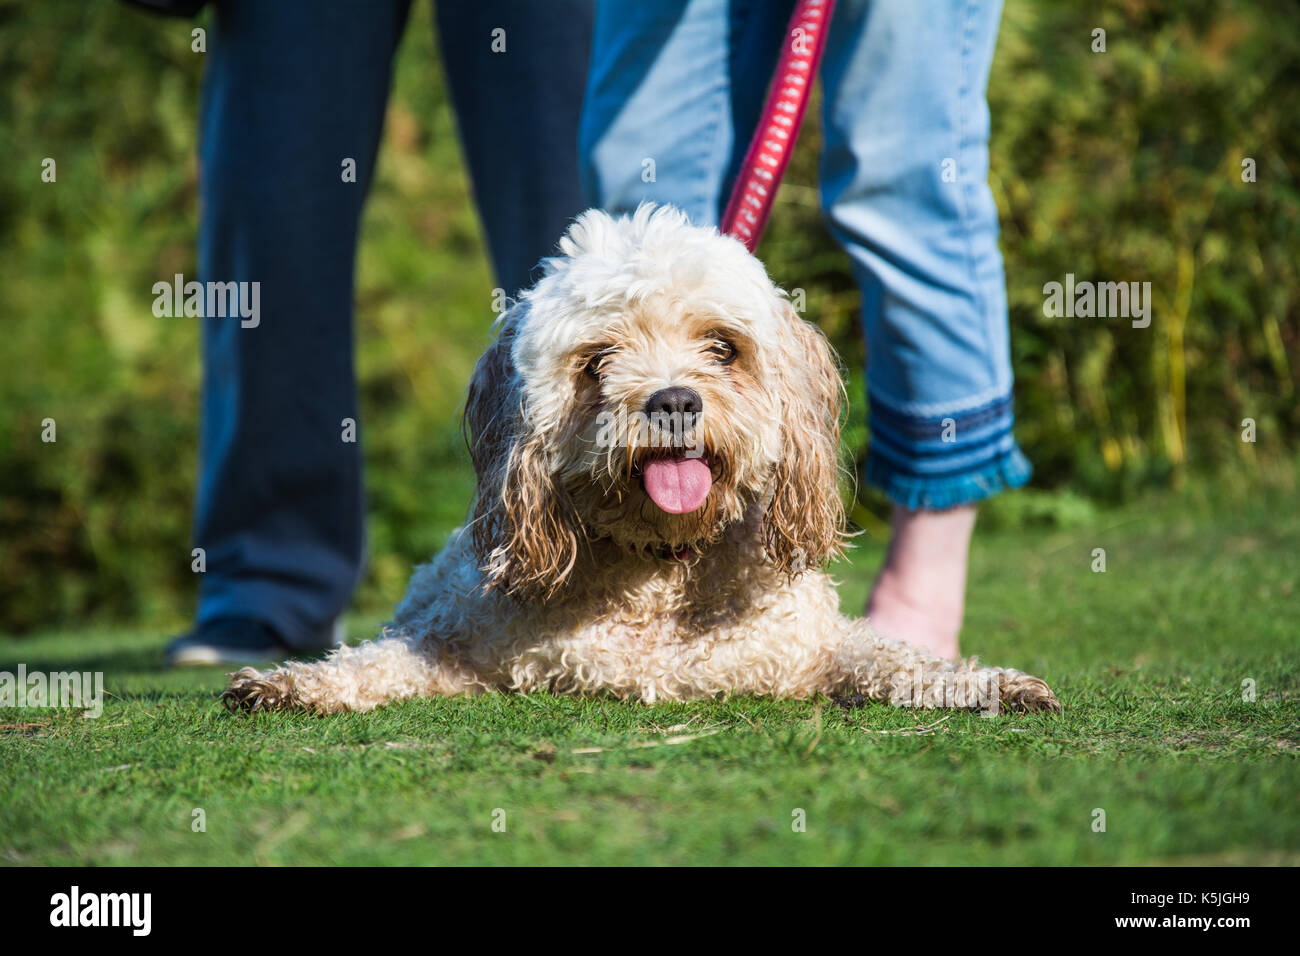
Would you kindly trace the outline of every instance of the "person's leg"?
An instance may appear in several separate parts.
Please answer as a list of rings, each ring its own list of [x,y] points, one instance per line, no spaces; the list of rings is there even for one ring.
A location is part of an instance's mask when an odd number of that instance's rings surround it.
[[[194,537],[207,556],[199,591],[197,627],[235,619],[260,622],[293,648],[308,650],[329,642],[332,623],[349,601],[363,564],[363,510],[360,443],[345,440],[345,419],[358,419],[353,366],[353,269],[360,212],[374,166],[389,85],[391,60],[407,15],[408,0],[327,2],[319,0],[227,0],[217,5],[203,90],[200,141],[200,275],[204,281],[260,283],[260,317],[256,327],[244,327],[238,318],[203,319],[204,380],[199,474]],[[355,181],[345,181],[346,160],[355,160]]]
[[[839,0],[823,66],[825,143],[821,169],[823,202],[832,232],[849,252],[862,292],[863,325],[867,344],[870,444],[865,478],[895,502],[894,539],[867,611],[881,632],[924,645],[940,655],[955,656],[964,598],[967,553],[976,501],[1027,481],[1030,470],[1013,437],[1006,296],[996,210],[987,182],[989,121],[985,92],[1000,16],[1000,2],[987,0],[917,4],[908,0]]]
[[[959,655],[959,635],[963,618],[969,545],[977,514],[971,504],[940,511],[894,508],[891,539],[885,561],[867,603],[865,614],[881,634],[923,646],[937,656],[955,660]]]
[[[498,282],[509,296],[532,284],[539,260],[551,254],[571,219],[584,210],[578,177],[577,138],[591,39],[593,0],[443,0],[435,5],[440,46],[475,192]]]
[[[641,201],[668,202],[682,209],[697,225],[717,224],[726,192],[734,178],[759,115],[793,0],[676,0],[672,2],[637,3],[606,0],[597,5],[591,65],[582,117],[579,152],[586,202],[614,213],[632,212]]]

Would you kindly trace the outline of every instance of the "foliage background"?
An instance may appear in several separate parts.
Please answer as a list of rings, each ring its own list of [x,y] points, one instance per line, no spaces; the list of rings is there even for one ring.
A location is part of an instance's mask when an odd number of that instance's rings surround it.
[[[1291,0],[1085,3],[1008,0],[990,87],[993,127],[992,185],[1001,212],[1012,316],[1019,438],[1037,468],[1033,491],[1004,496],[985,509],[991,521],[1069,523],[1071,515],[1157,487],[1176,487],[1190,471],[1238,486],[1294,472],[1300,344],[1300,123],[1300,15]],[[0,399],[0,634],[98,618],[174,626],[193,606],[189,545],[199,379],[197,328],[190,319],[155,319],[150,308],[155,280],[195,270],[196,178],[194,130],[203,57],[190,51],[190,22],[148,17],[114,4],[29,4],[0,0]],[[417,5],[400,52],[377,180],[367,209],[359,264],[358,347],[370,517],[370,568],[358,599],[362,608],[387,608],[399,597],[410,565],[434,552],[463,514],[472,486],[455,416],[473,360],[489,339],[491,278],[469,196],[426,5]],[[815,198],[816,123],[806,130],[761,254],[778,283],[807,290],[809,313],[832,336],[851,371],[863,364],[855,294],[844,258],[823,231]],[[1042,286],[1071,272],[1079,279],[1152,282],[1153,324],[1044,317]],[[860,375],[854,371],[848,446],[860,459],[867,441]],[[884,504],[865,492],[854,517],[874,529]],[[1249,416],[1259,425],[1256,444],[1241,442],[1241,421]],[[41,160],[57,160],[58,183],[41,183]],[[45,417],[58,422],[57,444],[39,440]],[[1242,183],[1242,158],[1256,160],[1258,182]],[[1107,52],[1090,50],[1096,27],[1107,30]]]

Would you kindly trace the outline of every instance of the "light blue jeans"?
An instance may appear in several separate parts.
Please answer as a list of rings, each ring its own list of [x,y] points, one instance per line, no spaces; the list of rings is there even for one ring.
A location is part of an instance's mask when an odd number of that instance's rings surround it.
[[[995,204],[987,184],[989,116],[985,93],[1001,11],[1001,0],[838,0],[822,67],[824,143],[820,167],[822,204],[831,232],[849,255],[862,295],[871,437],[865,478],[895,502],[911,509],[941,509],[979,500],[1028,481],[1030,466],[1014,441],[1007,308]],[[620,213],[647,199],[681,206],[697,223],[716,224],[758,118],[792,6],[791,0],[599,0],[578,148],[586,202]]]

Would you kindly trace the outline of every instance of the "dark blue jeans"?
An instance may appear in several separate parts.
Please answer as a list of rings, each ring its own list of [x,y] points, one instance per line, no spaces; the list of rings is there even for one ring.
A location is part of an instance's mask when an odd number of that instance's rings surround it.
[[[200,462],[194,536],[208,563],[199,588],[198,623],[243,616],[269,624],[291,645],[306,649],[325,643],[331,623],[349,601],[364,564],[364,517],[360,444],[342,441],[342,420],[358,418],[353,356],[353,276],[359,220],[375,164],[394,56],[411,0],[221,0],[210,36],[200,124],[200,280],[260,283],[260,318],[255,328],[234,318],[204,318]],[[442,53],[465,151],[498,282],[509,294],[528,284],[536,262],[550,252],[570,217],[582,210],[577,170],[576,138],[590,42],[591,0],[445,0],[435,6]],[[356,161],[356,183],[342,181],[343,159]],[[505,30],[505,52],[493,52],[494,30]],[[484,290],[485,324],[491,295]]]

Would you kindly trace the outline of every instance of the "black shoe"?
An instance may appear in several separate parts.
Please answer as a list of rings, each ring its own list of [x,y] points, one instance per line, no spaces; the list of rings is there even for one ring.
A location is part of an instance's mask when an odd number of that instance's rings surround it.
[[[262,623],[247,619],[232,618],[214,621],[197,626],[189,633],[173,639],[166,648],[165,657],[166,666],[173,667],[250,663],[281,660],[294,655],[295,650],[284,643],[272,629]]]

